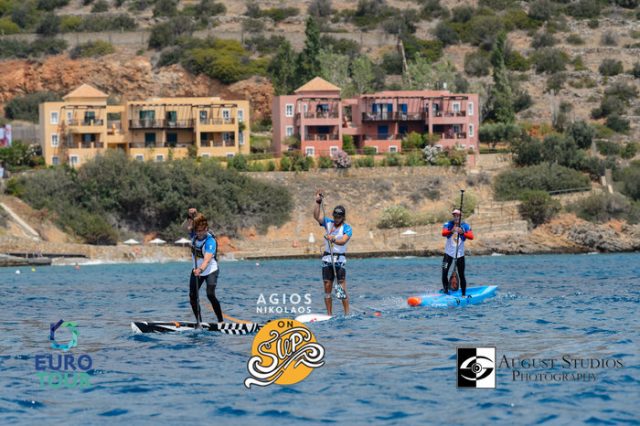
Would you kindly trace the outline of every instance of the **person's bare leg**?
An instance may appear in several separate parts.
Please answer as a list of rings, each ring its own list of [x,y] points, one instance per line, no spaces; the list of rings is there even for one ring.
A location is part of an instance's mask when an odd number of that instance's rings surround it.
[[[332,281],[329,281],[325,280],[324,283],[324,288],[325,292],[324,297],[325,305],[327,310],[327,314],[332,317],[332,300],[331,296],[332,290]]]

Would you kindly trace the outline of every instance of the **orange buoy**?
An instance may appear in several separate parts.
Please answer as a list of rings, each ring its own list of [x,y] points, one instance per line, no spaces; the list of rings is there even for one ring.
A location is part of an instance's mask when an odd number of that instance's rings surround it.
[[[407,301],[410,306],[419,306],[421,303],[421,299],[418,297],[409,297]]]
[[[374,316],[379,317],[381,317],[381,313],[380,312],[376,312],[375,311]]]

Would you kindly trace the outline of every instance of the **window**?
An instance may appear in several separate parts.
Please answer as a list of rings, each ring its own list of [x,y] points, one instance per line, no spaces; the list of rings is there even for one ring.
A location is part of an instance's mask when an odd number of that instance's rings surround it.
[[[289,137],[294,135],[294,127],[292,126],[286,126],[286,136]]]
[[[244,122],[244,111],[243,109],[239,109],[238,108],[237,113],[238,122]]]
[[[163,162],[164,160],[164,156],[161,154],[157,155],[156,156],[156,162]]]
[[[313,147],[309,147],[305,148],[305,155],[308,156],[314,156],[315,154],[315,148]]]
[[[155,119],[155,111],[153,110],[143,110],[139,111],[139,119],[145,127],[150,127]]]
[[[93,125],[93,124],[96,120],[96,116],[94,111],[86,111],[84,117],[84,124],[87,125]]]
[[[172,148],[176,147],[178,141],[178,137],[177,133],[173,132],[169,133],[167,133],[167,139],[166,141],[168,146]]]
[[[231,159],[233,158],[235,154],[233,153],[227,153],[226,155],[227,159]]]
[[[144,161],[144,156],[139,154],[135,155],[135,157],[136,162],[137,161],[141,161],[140,162]]]
[[[392,144],[389,148],[389,152],[392,153],[397,153],[398,151],[398,150],[397,146],[393,145]]]
[[[230,121],[231,117],[231,113],[229,109],[223,109],[222,112],[222,117],[224,122],[227,123]]]
[[[73,121],[73,112],[71,111],[67,111],[66,114],[66,119],[68,124],[72,123]]]
[[[206,124],[208,116],[207,111],[199,111],[199,119],[201,124]]]
[[[71,166],[75,167],[75,166],[79,165],[79,160],[78,156],[74,155],[70,156],[70,162]]]
[[[59,162],[59,157],[55,156],[53,156],[52,159],[52,165],[57,165],[61,164]]]
[[[82,142],[85,143],[89,144],[96,141],[96,134],[88,133],[84,134],[82,134]]]
[[[404,124],[400,124],[399,127],[399,134],[404,135],[408,134],[408,125]]]
[[[388,137],[389,133],[389,126],[387,125],[379,125],[377,126],[378,134],[378,139],[385,139]]]
[[[58,147],[59,145],[59,135],[55,133],[51,135],[51,146],[54,147]]]
[[[469,124],[469,128],[468,135],[470,137],[474,137],[474,126],[473,124]]]
[[[460,111],[460,107],[461,107],[459,102],[454,102],[452,105],[452,109],[454,113],[459,113]]]
[[[145,147],[155,147],[156,145],[156,134],[154,133],[145,133]]]
[[[469,116],[473,116],[474,112],[473,110],[474,108],[473,102],[468,102],[467,107],[467,115]]]
[[[56,111],[52,111],[50,114],[50,124],[55,125],[57,125],[59,122],[59,113]]]
[[[338,150],[338,147],[336,146],[331,146],[330,149],[330,156],[332,156],[332,157],[337,154]]]
[[[171,125],[175,125],[177,121],[177,111],[167,111],[166,114],[166,119],[170,126]]]
[[[239,132],[238,135],[238,141],[239,145],[244,145],[244,132]]]
[[[292,104],[286,104],[285,107],[285,116],[288,117],[293,117],[294,113],[294,105]]]

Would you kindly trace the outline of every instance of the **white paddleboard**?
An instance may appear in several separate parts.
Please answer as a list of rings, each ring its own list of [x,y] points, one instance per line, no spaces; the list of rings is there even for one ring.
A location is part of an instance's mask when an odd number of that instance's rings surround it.
[[[297,316],[294,320],[304,323],[318,322],[325,321],[332,319],[333,317],[329,315],[323,314],[319,314],[315,313],[317,314],[305,314]]]

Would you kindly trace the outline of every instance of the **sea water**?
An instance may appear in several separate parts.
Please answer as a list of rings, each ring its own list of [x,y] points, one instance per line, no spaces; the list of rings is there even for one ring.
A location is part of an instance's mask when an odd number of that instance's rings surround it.
[[[252,425],[279,424],[529,424],[548,423],[639,424],[640,412],[640,254],[614,254],[606,255],[570,255],[467,257],[468,285],[499,285],[497,297],[475,306],[445,309],[407,307],[406,297],[440,289],[440,258],[349,259],[347,281],[355,316],[309,325],[325,352],[325,365],[313,371],[304,381],[291,386],[244,387],[253,336],[231,336],[204,332],[134,335],[129,327],[132,320],[192,321],[188,298],[189,263],[100,265],[29,268],[0,269],[0,424],[70,423],[75,424],[225,424]],[[300,309],[324,313],[319,260],[222,262],[217,293],[226,315],[262,323],[272,318],[296,316]],[[496,389],[457,389],[456,354],[457,347],[496,347]],[[62,320],[76,323],[77,346],[67,352],[51,349],[50,324]],[[89,371],[61,369],[38,375],[37,366],[64,365],[70,355],[73,361],[84,355]],[[203,288],[200,295],[205,321],[215,320]],[[70,330],[56,330],[56,340],[71,341]],[[278,314],[265,313],[264,306],[280,309]]]

